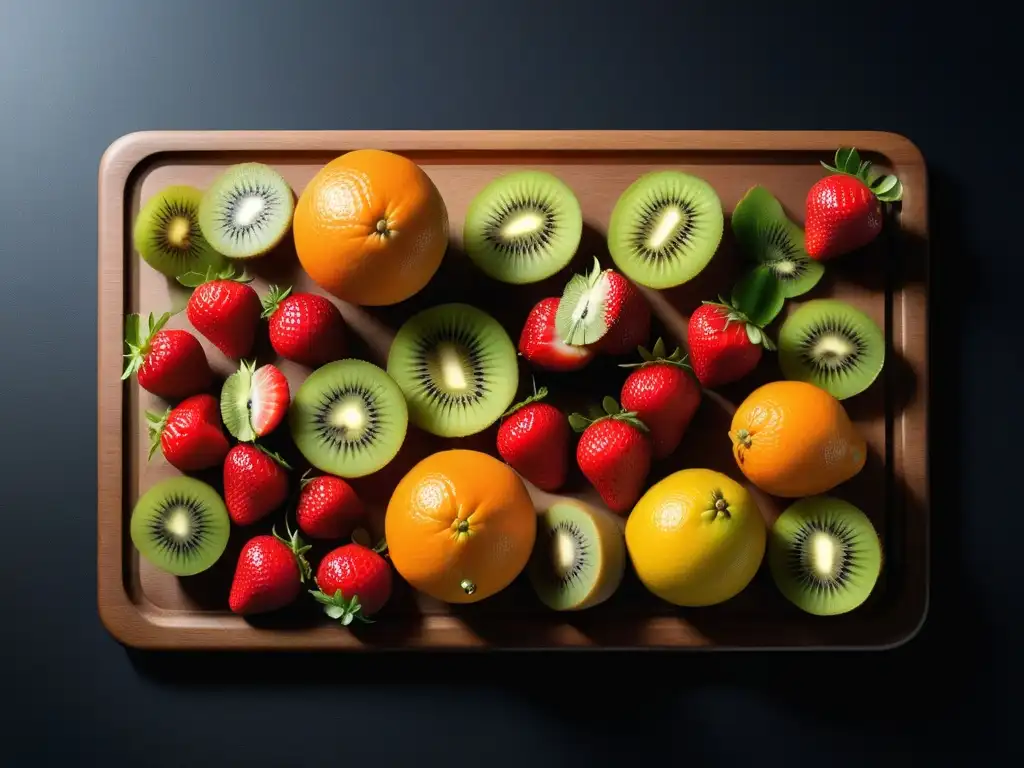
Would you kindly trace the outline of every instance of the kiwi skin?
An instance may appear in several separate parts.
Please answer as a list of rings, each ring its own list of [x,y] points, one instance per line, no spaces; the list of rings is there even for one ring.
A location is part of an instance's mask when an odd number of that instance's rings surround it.
[[[198,188],[186,185],[172,185],[163,188],[144,203],[136,216],[133,228],[133,244],[143,261],[162,274],[176,279],[189,272],[206,273],[208,269],[219,268],[225,264],[225,258],[214,249],[202,233],[197,214],[203,194]]]
[[[527,577],[539,600],[551,609],[558,611],[580,611],[602,604],[614,594],[623,580],[627,558],[622,519],[589,504],[570,498],[564,498],[555,502],[538,515],[538,530],[534,548],[527,566]],[[574,577],[563,570],[570,552],[577,570]],[[563,546],[571,541],[570,551]]]
[[[868,389],[877,379],[884,367],[886,343],[882,330],[867,314],[845,302],[833,299],[815,299],[802,304],[786,318],[779,330],[777,342],[779,368],[786,379],[807,382],[823,389],[839,400],[850,398]],[[823,357],[821,363],[815,363],[815,355],[837,354],[841,352],[851,356],[845,364],[834,358]],[[819,345],[823,351],[815,352]]]
[[[526,170],[506,174],[490,182],[471,202],[466,214],[463,235],[463,246],[467,254],[480,270],[493,279],[510,284],[530,284],[549,278],[567,266],[575,254],[582,236],[583,217],[579,202],[572,190],[558,177],[544,171]],[[528,213],[544,219],[541,226],[513,236],[508,236],[500,225],[523,219]]]
[[[819,495],[801,499],[790,506],[777,518],[770,531],[768,557],[769,569],[776,586],[786,599],[805,612],[819,616],[831,616],[847,613],[861,606],[872,593],[881,573],[883,557],[881,543],[873,524],[864,512],[849,502],[830,495]]]
[[[224,501],[211,485],[189,476],[180,475],[172,477],[153,486],[142,495],[135,504],[129,525],[132,542],[140,555],[159,569],[177,576],[191,576],[210,569],[220,558],[226,549],[230,533],[230,521]],[[162,523],[169,521],[173,525],[189,525],[198,542],[177,540],[172,537],[160,538],[164,530]]]
[[[721,201],[715,189],[704,179],[678,170],[651,171],[638,178],[621,194],[614,207],[609,222],[607,240],[610,254],[618,269],[634,283],[652,289],[667,289],[686,283],[698,275],[715,255],[724,233],[724,213]],[[655,247],[650,238],[659,228],[661,224],[667,228],[662,242]],[[676,223],[663,218],[671,212],[680,216]]]

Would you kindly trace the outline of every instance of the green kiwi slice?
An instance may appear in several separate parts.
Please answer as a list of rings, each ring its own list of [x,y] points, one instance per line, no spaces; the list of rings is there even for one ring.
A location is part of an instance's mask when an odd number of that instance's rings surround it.
[[[808,613],[823,616],[843,614],[853,610],[865,602],[875,587],[882,568],[882,547],[875,528],[864,512],[848,502],[831,496],[815,496],[799,500],[784,511],[775,522],[770,533],[768,551],[769,568],[775,583],[782,594],[792,603]]]
[[[462,303],[449,303],[426,309],[413,316],[401,326],[391,346],[386,368],[404,393],[409,406],[410,420],[418,427],[434,435],[445,437],[461,437],[477,433],[491,426],[511,405],[518,389],[518,367],[516,350],[507,332],[491,315],[473,306]]]
[[[867,314],[845,302],[833,299],[816,299],[804,303],[788,316],[780,328],[777,342],[780,368],[785,378],[811,383],[825,390],[841,401],[865,391],[876,379],[884,366],[886,342],[881,329]]]
[[[223,499],[212,486],[195,478],[184,476],[176,476],[156,484],[144,493],[135,504],[130,521],[130,537],[139,554],[156,567],[177,576],[191,576],[209,569],[220,559],[226,549],[230,532],[230,520]]]
[[[368,362],[356,359],[345,359],[329,363],[313,371],[297,389],[289,411],[289,426],[296,447],[310,464],[323,472],[346,478],[355,478],[371,474],[385,467],[399,452],[407,434],[408,410],[404,396],[394,380],[382,369]]]
[[[541,602],[555,611],[583,610],[600,604],[612,596],[621,583],[625,572],[626,552],[621,522],[613,519],[610,513],[572,499],[565,499],[554,504],[538,516],[538,532],[527,570],[528,580]]]
[[[556,176],[542,171],[526,170],[507,174],[494,179],[472,200],[466,215],[463,237],[465,252],[485,274],[504,283],[523,284],[538,282],[553,275],[567,266],[573,257],[581,239],[583,218],[580,205],[573,191]]]
[[[224,264],[224,259],[205,238],[200,227],[198,215],[202,192],[195,187],[184,185],[172,185],[164,188],[147,200],[136,216],[133,229],[133,244],[142,259],[153,268],[168,277],[177,278],[189,272],[206,273],[209,269],[218,268]]]
[[[780,283],[785,298],[792,298],[806,293],[818,283],[824,273],[824,264],[810,258],[804,248],[804,230],[787,217],[781,204],[764,186],[754,186],[738,201],[731,218],[731,227],[743,254],[749,259],[768,268]]]
[[[724,233],[724,215],[721,200],[713,187],[704,179],[683,172],[666,170],[647,173],[632,183],[617,200],[610,218],[607,238],[610,255],[621,272],[637,284],[654,289],[670,288],[690,281],[705,268],[716,252]]]
[[[248,162],[231,166],[219,175],[207,189],[199,206],[199,223],[204,236],[221,253],[230,258],[254,258],[265,254],[276,246],[290,229],[294,210],[294,194],[287,182],[276,170],[262,163]]]

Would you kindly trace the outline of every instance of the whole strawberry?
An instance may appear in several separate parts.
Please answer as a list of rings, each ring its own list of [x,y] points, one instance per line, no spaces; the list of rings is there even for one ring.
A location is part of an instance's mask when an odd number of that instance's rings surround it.
[[[243,546],[235,571],[229,594],[229,608],[235,614],[246,615],[269,612],[283,608],[295,601],[301,591],[301,585],[310,577],[311,569],[304,555],[311,547],[302,542],[297,533],[287,528],[288,539],[282,538],[272,529],[272,534],[255,536]]]
[[[162,414],[146,413],[150,442],[149,459],[159,447],[169,464],[183,472],[199,471],[215,466],[224,460],[230,447],[221,422],[219,404],[211,394],[198,394],[185,399],[173,408],[169,408]]]
[[[131,314],[126,317],[125,328],[125,340],[128,350],[125,356],[128,361],[121,378],[125,380],[136,373],[139,386],[152,394],[167,400],[179,400],[201,392],[212,384],[213,375],[204,350],[198,339],[189,331],[177,329],[163,329],[172,315],[166,313],[157,318],[150,312],[147,326],[143,325],[140,314]]]
[[[560,336],[570,345],[593,345],[596,351],[611,355],[624,354],[647,342],[651,324],[651,309],[645,298],[628,279],[614,269],[602,269],[596,257],[593,268],[588,275],[575,275],[564,288],[556,318],[556,328]]]
[[[532,364],[544,370],[560,372],[579,370],[586,366],[595,356],[595,350],[587,346],[571,345],[565,342],[556,331],[555,320],[560,301],[558,297],[549,297],[541,300],[530,310],[519,338],[518,350],[523,357]]]
[[[261,313],[261,304],[258,295],[248,283],[251,279],[244,275],[237,275],[233,266],[229,266],[222,271],[201,276],[197,273],[187,273],[178,279],[183,285],[195,288],[186,306],[186,314],[193,327],[229,358],[238,359],[249,354],[254,344]]]
[[[251,443],[241,443],[231,448],[225,459],[223,472],[224,498],[229,516],[235,524],[245,526],[257,522],[284,503],[288,494],[288,466],[281,457]]]
[[[622,410],[613,398],[607,396],[602,402],[606,414],[593,420],[579,414],[571,414],[569,421],[574,430],[582,433],[577,446],[577,462],[583,474],[595,488],[608,508],[620,514],[627,513],[639,499],[650,470],[652,449],[647,426],[632,412]]]
[[[841,148],[836,152],[834,165],[822,164],[831,174],[813,184],[806,199],[805,230],[805,250],[811,258],[821,261],[851,252],[872,242],[879,234],[883,225],[882,203],[896,202],[902,198],[902,185],[894,175],[870,174],[870,162],[861,160],[855,148]]]
[[[566,419],[559,409],[549,404],[540,402],[548,393],[546,387],[542,387],[531,396],[522,402],[512,406],[504,415],[497,434],[497,450],[504,461],[518,473],[542,490],[552,492],[558,490],[565,482],[568,469],[568,449],[570,433]]]
[[[727,303],[705,302],[691,315],[688,326],[688,341],[692,369],[703,387],[714,388],[738,381],[753,371],[761,360],[763,349],[774,350],[775,346],[763,330],[749,321],[745,315]]]
[[[309,367],[317,367],[342,358],[346,353],[346,342],[344,321],[337,307],[325,297],[310,293],[291,293],[292,289],[271,286],[262,303],[262,316],[268,319],[270,343],[275,352],[282,357]]]
[[[302,479],[297,505],[296,514],[298,526],[301,532],[307,536],[316,539],[339,539],[351,536],[354,530],[365,519],[365,507],[353,488],[347,481],[332,475],[323,475],[315,477]]]
[[[679,445],[702,400],[702,391],[678,347],[666,358],[664,342],[659,337],[652,352],[643,347],[639,349],[643,362],[623,365],[637,369],[629,374],[622,387],[620,398],[623,409],[634,413],[649,428],[653,457],[657,459],[665,458],[673,453]]]
[[[380,611],[390,598],[392,587],[392,574],[387,562],[376,549],[371,549],[357,543],[350,543],[332,550],[320,561],[316,576],[318,590],[310,592],[323,607],[326,614],[346,626],[357,620],[372,624],[370,617]]]

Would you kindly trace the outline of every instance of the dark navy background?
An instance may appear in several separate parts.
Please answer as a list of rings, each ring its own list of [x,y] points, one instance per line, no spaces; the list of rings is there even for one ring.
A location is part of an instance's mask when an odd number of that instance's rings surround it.
[[[870,765],[873,758],[913,756],[926,765],[957,765],[984,752],[999,766],[1021,751],[1009,699],[1020,684],[1021,446],[1019,295],[1022,274],[1019,122],[1008,110],[1019,97],[1019,43],[985,1],[951,7],[893,2],[511,2],[179,0],[0,0],[0,510],[0,625],[1,765],[342,765],[351,760],[460,766],[641,764],[648,759],[679,765],[781,764],[827,757],[826,765]],[[103,149],[124,132],[157,129],[634,128],[882,129],[903,133],[919,145],[929,163],[933,215],[934,587],[930,617],[920,637],[901,649],[883,654],[455,656],[153,656],[128,653],[104,633],[95,606],[95,359],[97,170]]]

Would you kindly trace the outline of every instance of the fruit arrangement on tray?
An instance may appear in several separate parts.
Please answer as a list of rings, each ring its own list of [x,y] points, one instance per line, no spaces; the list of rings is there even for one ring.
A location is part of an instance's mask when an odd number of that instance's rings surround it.
[[[871,244],[885,225],[885,206],[902,199],[899,179],[874,172],[853,148],[841,148],[808,193],[803,227],[791,220],[768,188],[752,184],[727,222],[749,266],[726,293],[691,307],[684,350],[652,336],[652,310],[646,293],[682,285],[701,273],[719,250],[726,224],[722,201],[707,180],[674,169],[646,172],[620,193],[605,230],[610,261],[565,276],[562,292],[537,301],[518,328],[508,329],[485,307],[502,303],[500,288],[557,279],[580,255],[584,219],[574,191],[550,171],[518,170],[498,176],[476,194],[466,213],[462,241],[468,268],[478,270],[482,295],[419,309],[397,328],[383,367],[351,355],[341,304],[378,308],[404,303],[434,280],[450,246],[446,201],[425,171],[403,155],[371,148],[346,153],[325,164],[298,195],[270,165],[246,161],[225,169],[208,187],[168,186],[144,202],[134,222],[133,246],[145,264],[190,290],[184,313],[192,330],[167,328],[171,314],[127,315],[124,377],[167,403],[164,411],[147,413],[151,461],[159,455],[180,473],[151,486],[133,505],[130,538],[142,558],[166,572],[185,579],[210,569],[224,557],[232,531],[281,515],[269,533],[251,534],[238,556],[225,606],[241,616],[278,611],[302,599],[316,600],[332,620],[372,622],[391,597],[395,579],[445,603],[474,603],[498,594],[523,574],[546,609],[565,612],[597,606],[616,592],[629,565],[646,589],[672,606],[701,607],[728,601],[746,588],[765,560],[781,595],[809,614],[830,615],[853,611],[871,595],[882,568],[882,542],[868,515],[833,491],[863,469],[868,447],[842,403],[872,387],[885,363],[885,334],[865,312],[837,299],[807,298],[831,261]],[[676,454],[707,391],[746,379],[766,354],[777,354],[781,378],[754,388],[736,408],[726,440],[745,483],[708,467],[680,467],[657,478],[651,468]],[[431,453],[402,475],[389,496],[379,544],[366,537],[367,508],[350,481],[379,473],[398,456],[412,429],[441,438],[463,438],[494,430],[494,451],[448,448]],[[555,405],[535,376],[582,371],[603,356],[621,367],[621,389],[593,408],[570,412]],[[291,237],[300,267],[324,294],[271,285],[260,295],[250,282],[249,266],[273,251]],[[564,489],[572,460],[601,503],[561,495],[539,506],[528,486],[553,495]],[[274,363],[259,364],[253,351],[262,332],[276,356],[308,369],[297,388]],[[790,504],[776,520],[766,523],[751,486]],[[238,365],[223,382],[215,376],[200,337]],[[303,474],[267,443],[283,434],[309,467]],[[804,297],[772,338],[767,328],[795,297]],[[334,546],[317,563],[309,562],[313,540]],[[221,489],[195,475],[213,470],[222,475]]]

